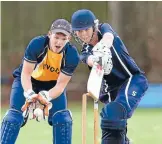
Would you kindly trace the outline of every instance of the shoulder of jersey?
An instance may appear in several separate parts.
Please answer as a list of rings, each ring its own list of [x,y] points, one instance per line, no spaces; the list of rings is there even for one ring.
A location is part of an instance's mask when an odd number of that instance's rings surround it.
[[[48,37],[45,35],[40,35],[42,36],[37,36],[33,38],[30,42],[31,46],[35,49],[43,49],[45,46],[47,42],[48,44],[47,40],[48,42]]]
[[[70,43],[69,41],[66,46],[67,46],[68,51],[77,51],[78,53],[78,51],[75,45]]]
[[[111,25],[108,23],[100,23],[98,28],[101,29],[101,27],[106,26],[106,25],[111,28]]]
[[[36,43],[44,44],[44,42],[49,38],[45,35],[40,35],[42,36],[37,36],[32,39],[31,42]]]

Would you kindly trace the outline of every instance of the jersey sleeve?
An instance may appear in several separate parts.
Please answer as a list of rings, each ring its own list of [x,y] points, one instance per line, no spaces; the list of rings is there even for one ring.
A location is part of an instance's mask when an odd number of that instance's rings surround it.
[[[65,74],[65,75],[72,76],[74,72],[80,61],[78,52],[76,48],[76,47],[70,45],[66,53],[65,58],[65,63],[63,67],[61,68],[61,72]]]
[[[111,26],[107,23],[104,23],[100,25],[99,29],[102,35],[103,35],[108,32],[112,33],[113,35],[114,33],[114,32]]]
[[[36,63],[37,61],[37,59],[41,52],[43,48],[44,42],[44,40],[40,37],[35,37],[37,38],[33,38],[28,45],[25,51],[24,57],[24,61],[25,60],[31,63]]]
[[[81,51],[80,58],[80,59],[83,63],[87,63],[87,58],[94,53],[92,53],[92,49],[93,47],[89,45],[87,45],[83,47]]]

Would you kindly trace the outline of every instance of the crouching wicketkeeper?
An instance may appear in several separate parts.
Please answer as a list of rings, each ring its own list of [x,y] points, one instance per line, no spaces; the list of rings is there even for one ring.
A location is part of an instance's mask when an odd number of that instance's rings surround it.
[[[43,117],[48,116],[48,122],[53,128],[53,144],[71,144],[72,130],[72,119],[71,114],[69,110],[67,110],[67,104],[66,93],[65,89],[70,80],[73,73],[79,62],[79,58],[78,53],[75,47],[71,45],[69,41],[71,34],[71,26],[68,21],[63,19],[59,19],[54,21],[49,31],[48,35],[40,36],[33,38],[30,42],[25,51],[24,59],[21,65],[13,72],[14,80],[12,87],[10,99],[10,108],[3,119],[1,127],[1,144],[14,144],[16,140],[19,133],[20,128],[25,124],[24,118],[27,119],[26,117],[35,118],[39,121],[40,119],[39,114],[43,109]]]

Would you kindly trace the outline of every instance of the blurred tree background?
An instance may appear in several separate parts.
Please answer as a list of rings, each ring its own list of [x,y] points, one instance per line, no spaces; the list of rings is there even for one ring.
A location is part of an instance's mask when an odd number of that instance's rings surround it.
[[[92,10],[100,21],[101,22],[107,22],[117,31],[127,47],[130,54],[135,60],[141,69],[145,71],[148,78],[151,83],[162,83],[162,49],[161,45],[162,37],[162,2],[120,2],[108,2],[104,1],[100,2],[99,1],[91,2],[82,1],[70,2],[66,1],[58,2],[30,2],[24,1],[20,2],[16,1],[14,2],[1,2],[1,45],[2,49],[1,58],[1,76],[2,88],[1,92],[2,98],[2,102],[8,102],[12,79],[12,71],[21,63],[25,49],[30,40],[35,36],[47,33],[51,25],[52,21],[58,18],[64,18],[70,21],[72,13],[77,10],[83,8]],[[68,87],[68,99],[80,99],[82,94],[86,91],[86,85],[88,77],[88,70],[86,66],[82,64],[80,64],[75,73]],[[78,49],[80,52],[80,48],[78,45]]]

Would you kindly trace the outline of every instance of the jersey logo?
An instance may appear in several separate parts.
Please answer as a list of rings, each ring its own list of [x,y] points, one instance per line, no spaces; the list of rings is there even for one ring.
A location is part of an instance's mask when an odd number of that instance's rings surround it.
[[[40,81],[48,81],[57,80],[59,76],[60,72],[61,66],[63,55],[63,53],[58,54],[56,53],[51,52],[53,51],[48,50],[46,55],[42,61],[42,62],[39,63],[33,72],[32,75],[33,78]]]
[[[46,69],[51,71],[52,72],[57,72],[55,73],[59,74],[59,69],[57,68],[51,67],[51,66],[47,64],[43,64],[43,69]]]
[[[137,92],[135,91],[133,91],[132,94],[132,96],[136,96]]]

